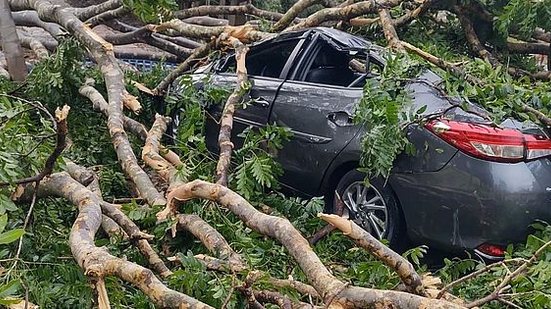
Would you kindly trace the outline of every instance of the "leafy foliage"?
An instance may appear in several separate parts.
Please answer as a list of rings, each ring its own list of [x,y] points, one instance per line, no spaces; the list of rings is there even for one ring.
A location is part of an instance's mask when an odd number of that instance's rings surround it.
[[[242,132],[238,136],[244,139],[243,146],[235,152],[235,161],[238,162],[235,173],[235,180],[237,191],[246,198],[250,199],[255,193],[262,192],[265,188],[270,189],[277,189],[279,186],[277,178],[282,175],[283,171],[279,163],[275,161],[275,157],[278,151],[283,148],[284,142],[289,140],[292,135],[290,128],[279,127],[274,124],[263,127],[256,132],[250,127]]]
[[[368,79],[364,88],[364,92],[355,113],[355,121],[367,128],[366,132],[362,139],[362,154],[360,163],[362,172],[366,173],[367,179],[378,177],[388,177],[393,165],[396,156],[404,150],[409,144],[404,132],[405,126],[416,120],[416,115],[423,113],[423,109],[414,114],[410,112],[412,100],[411,94],[406,86],[408,80],[417,76],[420,72],[420,64],[405,55],[388,56],[386,64],[381,75],[376,78]]]
[[[167,21],[172,16],[171,12],[178,8],[176,1],[172,0],[162,0],[158,1],[152,0],[141,1],[129,0],[125,0],[124,3],[125,6],[131,8],[132,12],[140,19],[145,22],[160,22]]]
[[[495,278],[502,278],[515,269],[521,263],[531,258],[538,249],[547,242],[551,240],[551,226],[544,223],[533,224],[534,234],[528,236],[525,244],[511,245],[507,248],[505,259],[520,259],[518,263],[508,263],[508,268],[497,264],[488,272],[474,278],[465,283],[455,287],[453,291],[454,295],[468,299],[477,299],[492,292],[501,281]],[[506,299],[520,305],[524,308],[547,308],[551,300],[551,288],[547,282],[551,277],[551,248],[547,248],[527,271],[511,282],[510,287],[505,294],[509,295]],[[477,260],[470,259],[458,260],[444,259],[445,266],[438,271],[438,276],[447,282],[452,281],[469,273],[487,266]],[[490,304],[484,307],[493,308],[501,308],[496,304]]]
[[[76,213],[74,206],[62,199],[45,199],[38,202],[23,240],[21,262],[7,275],[0,275],[0,304],[6,304],[6,297],[22,295],[25,284],[32,300],[44,308],[92,308],[92,291],[80,267],[73,260],[66,240]],[[41,101],[50,110],[67,102],[73,107],[69,117],[72,146],[64,155],[86,166],[94,166],[101,178],[101,187],[104,198],[127,197],[128,190],[125,178],[117,163],[104,121],[77,92],[85,77],[94,77],[102,92],[102,79],[98,72],[84,65],[85,57],[79,44],[70,39],[62,43],[54,57],[35,66],[27,84],[17,95]],[[411,111],[411,97],[405,84],[421,70],[417,61],[405,56],[389,57],[380,78],[370,80],[364,90],[364,96],[356,113],[356,121],[370,129],[364,138],[362,164],[366,173],[373,177],[387,177],[397,154],[409,146],[402,129],[408,123],[416,121],[422,110]],[[235,152],[230,184],[264,211],[286,217],[307,237],[324,225],[315,217],[324,207],[322,199],[290,198],[277,191],[281,168],[275,160],[277,153],[291,136],[288,130],[271,125],[257,131],[249,129],[242,133],[244,147]],[[137,119],[149,125],[155,112],[179,117],[178,127],[175,131],[172,148],[182,154],[185,165],[180,171],[184,179],[207,178],[214,173],[215,160],[207,150],[204,138],[205,104],[223,104],[231,90],[212,87],[207,75],[200,90],[195,87],[197,80],[187,77],[181,80],[182,96],[171,95],[164,106],[150,98],[139,95],[145,111]],[[175,239],[168,237],[169,223],[156,224],[155,209],[146,209],[132,201],[121,208],[147,232],[156,235],[153,245],[159,252],[162,243],[168,244],[163,248],[181,259],[181,264],[167,281],[170,286],[219,308],[232,286],[242,284],[235,275],[209,272],[192,255],[208,251],[190,235],[180,232]],[[53,134],[50,122],[25,101],[1,95],[0,100],[0,182],[36,174],[54,144],[48,137],[37,146],[37,139]],[[491,111],[496,122],[511,116],[524,120],[533,119],[520,110],[520,105],[527,102],[548,114],[551,100],[549,84],[532,84],[525,80],[514,80],[501,68],[495,71],[479,60],[467,65],[468,71],[486,80],[486,85],[470,85],[442,71],[443,85],[449,93],[477,103]],[[305,280],[304,274],[280,244],[250,230],[232,214],[210,203],[191,201],[183,206],[182,212],[198,214],[221,232],[252,268],[261,270],[275,277]],[[317,243],[314,249],[337,277],[357,285],[379,288],[394,288],[399,281],[395,273],[352,243],[346,236],[336,232]],[[464,39],[454,26],[436,27],[430,19],[412,25],[404,36],[447,60],[456,61],[465,59]],[[530,271],[511,283],[511,293],[518,293],[512,300],[529,308],[543,308],[550,303],[551,254],[548,249]],[[7,243],[22,235],[21,227],[27,210],[24,205],[17,206],[9,200],[10,188],[0,188],[0,258],[7,260],[14,256],[15,246]],[[510,1],[502,10],[499,27],[504,36],[513,27],[520,25],[526,35],[537,27],[550,28],[541,22],[549,5],[547,1],[531,2],[535,6],[526,10],[527,1]],[[117,279],[107,278],[110,300],[114,308],[154,308],[143,293]],[[473,300],[492,290],[505,271],[497,267],[493,271],[456,288],[454,293]],[[168,18],[176,3],[170,0],[158,1],[125,1],[143,20],[154,21]],[[551,228],[540,223],[524,245],[509,246],[507,258],[529,258],[540,245],[551,238]],[[105,246],[112,254],[145,264],[144,259],[129,241],[99,234],[96,238],[98,246]],[[473,259],[448,259],[438,274],[448,282],[484,265]],[[127,80],[138,81],[152,88],[166,73],[161,64],[149,73],[127,74]],[[426,248],[418,247],[403,254],[422,270],[426,270],[421,261]],[[286,10],[292,1],[255,1],[259,7]],[[234,293],[228,308],[244,307],[246,301]],[[0,80],[1,93],[16,88],[8,82]],[[263,277],[254,287],[271,287]],[[527,60],[520,58],[511,61],[531,65]],[[295,292],[284,290],[293,298],[300,298]],[[134,146],[138,150],[140,145],[133,139]],[[372,38],[381,38],[380,32]],[[131,93],[140,94],[130,87]]]
[[[520,34],[522,39],[526,39],[530,38],[536,28],[539,27],[547,31],[551,30],[551,1],[547,0],[539,1],[512,0],[507,2],[506,5],[501,9],[495,26],[499,33],[506,39],[509,35],[510,30],[514,30]]]

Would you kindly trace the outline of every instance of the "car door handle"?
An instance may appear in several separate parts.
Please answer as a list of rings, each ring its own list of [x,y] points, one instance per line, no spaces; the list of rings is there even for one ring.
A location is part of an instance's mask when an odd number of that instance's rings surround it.
[[[341,127],[354,125],[353,117],[347,112],[343,111],[339,111],[337,112],[332,112],[327,115],[327,119],[332,122],[336,125]]]
[[[251,100],[253,104],[260,107],[264,107],[265,108],[270,106],[270,102],[262,97],[258,97],[256,98],[252,98]]]

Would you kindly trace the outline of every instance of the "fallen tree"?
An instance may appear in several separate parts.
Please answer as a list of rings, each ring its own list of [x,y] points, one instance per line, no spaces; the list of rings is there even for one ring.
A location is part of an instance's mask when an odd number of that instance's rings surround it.
[[[144,201],[135,212],[151,212],[163,208],[155,214],[159,226],[167,225],[171,237],[160,235],[167,247],[152,245],[157,237],[142,231],[137,223],[117,205],[106,201],[96,174],[85,167],[69,162],[63,165],[67,172],[54,172],[54,164],[66,147],[65,136],[72,131],[65,122],[68,110],[61,112],[56,120],[56,143],[41,172],[31,177],[12,177],[1,185],[13,191],[12,198],[22,203],[54,196],[64,198],[78,208],[69,235],[69,245],[73,258],[95,288],[98,308],[109,308],[111,292],[107,283],[112,275],[140,290],[157,306],[175,308],[210,308],[210,299],[195,297],[168,287],[166,282],[175,276],[169,261],[187,262],[181,258],[170,258],[172,238],[183,232],[191,233],[211,255],[197,254],[192,258],[207,270],[229,274],[233,280],[221,306],[244,301],[256,309],[272,303],[284,308],[324,306],[334,308],[459,308],[479,306],[492,301],[510,302],[505,294],[511,281],[523,273],[541,257],[549,242],[542,244],[532,256],[503,278],[491,293],[477,299],[461,299],[450,294],[451,284],[432,294],[431,276],[422,276],[408,260],[393,251],[354,224],[340,217],[321,215],[322,218],[387,266],[401,282],[401,290],[363,287],[339,278],[307,241],[302,232],[287,218],[258,210],[254,201],[246,199],[232,188],[229,181],[234,148],[231,139],[234,109],[243,101],[248,89],[246,63],[247,45],[273,36],[272,31],[290,31],[323,25],[343,27],[378,23],[390,48],[402,53],[410,51],[437,66],[480,87],[480,79],[464,69],[402,40],[399,31],[420,18],[434,19],[437,11],[456,15],[465,34],[466,43],[475,55],[497,68],[503,67],[501,51],[490,52],[488,44],[474,28],[473,23],[491,24],[493,20],[484,9],[474,18],[468,4],[426,1],[400,12],[403,1],[349,1],[299,18],[301,12],[322,1],[298,1],[286,14],[259,9],[251,4],[242,6],[200,6],[169,13],[170,21],[131,27],[118,18],[131,15],[132,9],[115,0],[83,8],[77,8],[44,0],[7,0],[14,13],[14,25],[43,28],[47,36],[38,38],[21,37],[22,45],[28,47],[42,62],[49,59],[45,46],[53,51],[67,35],[76,38],[99,71],[85,71],[101,83],[88,79],[73,87],[107,118],[105,126],[120,168],[134,192],[130,201]],[[136,114],[153,112],[138,100],[164,96],[175,79],[187,72],[214,52],[229,50],[235,51],[237,80],[234,90],[225,102],[219,135],[220,156],[213,172],[193,177],[187,162],[161,144],[171,118],[157,114],[149,129],[142,123],[131,118],[125,110]],[[214,226],[197,213],[179,213],[190,204],[232,215],[235,224],[279,243],[296,268],[300,280],[278,278],[268,272],[258,272],[251,264],[248,257],[232,247],[233,243],[218,231],[220,225]],[[180,65],[149,88],[137,82],[129,83],[117,57],[116,46],[136,43],[152,46],[148,58],[157,59],[150,54],[181,61]],[[139,251],[150,269],[112,253],[95,243],[100,226],[115,239],[124,236]],[[217,16],[223,14],[246,14],[270,22],[269,32],[250,24],[240,26],[199,24],[190,17]],[[545,48],[549,34],[545,29],[536,29],[530,35],[529,42],[505,45],[507,51],[530,54],[550,54],[551,47]],[[522,104],[512,111],[523,112],[546,126],[551,123],[548,114],[528,104]],[[509,66],[506,71],[536,80],[549,80],[549,71],[530,72]],[[327,226],[312,238],[310,243],[316,243],[334,229]],[[14,80],[22,79],[9,60],[6,70]],[[26,95],[17,87],[8,98],[18,100]],[[16,36],[4,37],[3,42],[18,45]],[[10,48],[2,48],[8,59],[18,53]],[[99,25],[111,28],[108,33],[89,26]],[[184,289],[193,290],[190,282],[184,282]],[[133,142],[132,135],[136,136],[144,145]],[[292,289],[295,299],[285,294]],[[136,155],[137,144],[141,149],[141,156]],[[518,36],[511,27],[511,36]],[[7,116],[7,122],[17,114]],[[14,260],[19,262],[19,251]]]

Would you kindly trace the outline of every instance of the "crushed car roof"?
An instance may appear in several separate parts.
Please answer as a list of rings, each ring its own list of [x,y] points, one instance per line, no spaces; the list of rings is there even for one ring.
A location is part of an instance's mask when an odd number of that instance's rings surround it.
[[[341,49],[348,50],[364,50],[369,48],[373,45],[371,42],[364,39],[336,29],[324,27],[316,27],[281,34],[276,37],[274,41],[286,40],[284,39],[298,37],[304,35],[309,35],[315,33],[321,34],[325,37],[338,45]]]

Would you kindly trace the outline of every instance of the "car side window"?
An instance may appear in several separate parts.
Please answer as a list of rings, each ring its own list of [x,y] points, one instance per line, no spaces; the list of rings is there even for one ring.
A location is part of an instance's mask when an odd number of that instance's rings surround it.
[[[290,40],[267,45],[263,44],[252,47],[250,51],[247,53],[246,60],[247,73],[251,76],[259,76],[279,78],[282,71],[286,63],[297,44],[299,40]],[[235,72],[235,58],[231,55],[222,66],[219,72]]]
[[[366,61],[366,54],[358,52],[354,53],[350,53],[346,51],[339,51],[325,42],[320,42],[320,48],[315,52],[315,56],[306,64],[306,68],[298,78],[306,82],[338,86],[358,88],[363,87],[366,79],[378,75],[377,72],[381,72],[382,68],[378,63],[372,62],[369,63],[369,72],[366,72],[367,68]]]

